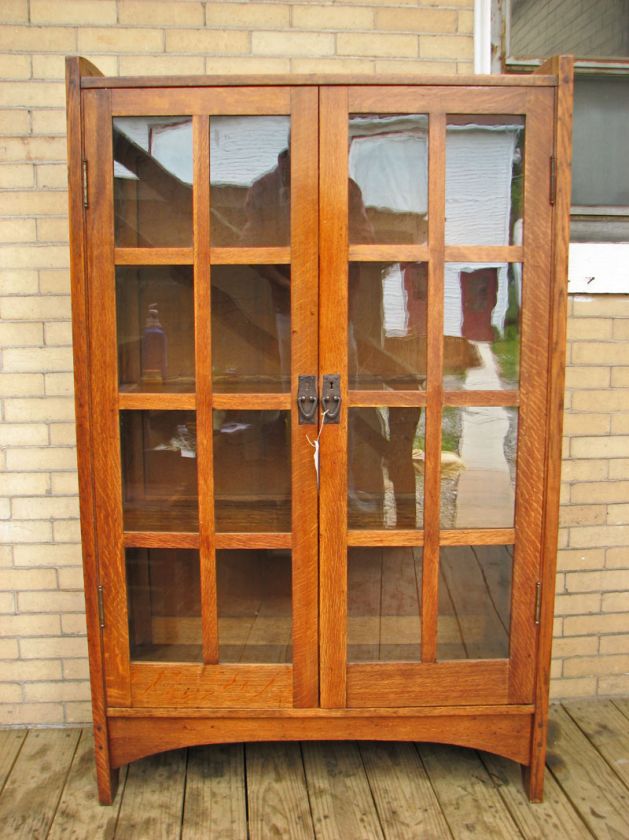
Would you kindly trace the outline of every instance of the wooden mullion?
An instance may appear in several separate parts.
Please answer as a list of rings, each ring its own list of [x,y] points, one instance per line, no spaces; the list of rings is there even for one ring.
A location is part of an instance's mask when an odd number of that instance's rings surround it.
[[[292,549],[293,545],[293,536],[290,532],[286,533],[282,532],[217,532],[214,539],[216,549]]]
[[[291,264],[291,248],[282,246],[273,247],[261,246],[254,246],[246,247],[240,246],[238,247],[211,247],[211,261],[213,265],[238,265],[242,264],[261,265]]]
[[[222,393],[213,391],[213,406],[215,409],[230,410],[264,410],[275,411],[280,410],[285,411],[290,410],[292,402],[291,394],[287,393],[263,393],[259,394],[242,392],[238,393]]]
[[[509,528],[498,528],[492,529],[488,528],[486,529],[479,529],[441,530],[440,535],[440,544],[447,546],[508,545],[513,545],[515,541],[515,529]]]
[[[445,247],[445,258],[446,262],[480,262],[485,263],[489,262],[512,263],[517,263],[522,261],[523,255],[523,250],[521,246],[514,245],[496,246],[461,245],[451,245]]]
[[[194,410],[196,403],[195,393],[191,393],[135,392],[123,392],[118,394],[118,407],[122,410]]]
[[[198,533],[188,532],[146,531],[141,532],[127,531],[123,533],[123,543],[125,547],[142,548],[184,548],[199,549],[199,537]]]
[[[446,406],[481,406],[514,407],[519,405],[520,401],[519,390],[496,390],[494,391],[445,391],[443,394],[443,404]]]
[[[428,247],[424,244],[417,245],[413,244],[349,244],[349,261],[378,262],[422,262],[428,260]]]
[[[296,707],[312,707],[318,705],[319,693],[318,649],[319,645],[318,615],[318,544],[317,533],[318,493],[311,448],[306,435],[313,435],[313,426],[299,425],[297,407],[298,376],[303,374],[316,375],[318,367],[318,138],[317,130],[318,90],[311,88],[298,88],[291,91],[291,400],[291,498],[292,518],[293,702]]]
[[[114,251],[115,265],[193,265],[193,248],[181,247],[116,247]]]
[[[392,390],[352,390],[348,392],[348,399],[350,407],[421,407],[426,405],[426,391]]]
[[[200,566],[202,645],[203,661],[207,664],[217,664],[219,656],[215,551],[213,539],[215,527],[214,516],[212,381],[210,296],[210,173],[209,120],[207,115],[193,116],[193,209],[195,361],[197,449],[199,508],[199,554]]]
[[[424,545],[424,535],[423,531],[417,530],[397,530],[393,529],[387,530],[359,530],[357,529],[348,531],[347,541],[349,546],[354,547],[418,547]]]
[[[428,220],[430,256],[428,274],[428,310],[430,314],[427,325],[427,392],[424,488],[424,540],[422,586],[422,662],[428,663],[436,661],[437,643],[440,521],[441,419],[443,388],[444,256],[445,200],[445,161],[446,115],[442,112],[432,112],[429,117],[429,207]]]
[[[347,486],[348,453],[347,362],[348,298],[348,94],[346,87],[320,89],[320,298],[320,374],[340,374],[342,406],[339,424],[324,425],[321,442],[320,525],[320,700],[323,708],[343,708],[346,703],[347,636]]]

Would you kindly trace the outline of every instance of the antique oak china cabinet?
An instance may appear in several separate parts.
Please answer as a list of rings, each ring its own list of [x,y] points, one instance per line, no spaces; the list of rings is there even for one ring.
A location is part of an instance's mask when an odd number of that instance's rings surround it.
[[[568,229],[572,62],[554,58],[532,76],[431,78],[267,77],[105,78],[85,60],[70,57],[67,62],[72,273],[81,510],[97,766],[101,802],[111,801],[119,766],[145,755],[187,745],[253,740],[348,739],[430,740],[486,749],[526,765],[531,799],[542,797],[557,525]]]

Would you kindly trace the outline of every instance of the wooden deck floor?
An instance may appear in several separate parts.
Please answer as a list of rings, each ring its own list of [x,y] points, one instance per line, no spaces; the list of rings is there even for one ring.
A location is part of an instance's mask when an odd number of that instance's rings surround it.
[[[619,840],[629,839],[629,699],[599,702],[574,702],[553,706],[545,804],[530,806],[524,794],[518,765],[484,753],[444,746],[391,743],[287,743],[200,747],[175,751],[139,761],[123,771],[116,801],[110,808],[97,805],[92,762],[91,732],[87,729],[0,730],[0,838],[42,840],[115,838],[119,840],[174,840],[263,838],[365,840],[374,838],[424,840],[511,838],[605,838]]]

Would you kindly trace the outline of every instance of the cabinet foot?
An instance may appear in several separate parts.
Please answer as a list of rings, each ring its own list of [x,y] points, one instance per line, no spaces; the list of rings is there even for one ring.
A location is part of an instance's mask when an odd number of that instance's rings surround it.
[[[100,805],[111,805],[115,797],[117,791],[119,779],[119,770],[97,765],[97,775],[98,797]]]

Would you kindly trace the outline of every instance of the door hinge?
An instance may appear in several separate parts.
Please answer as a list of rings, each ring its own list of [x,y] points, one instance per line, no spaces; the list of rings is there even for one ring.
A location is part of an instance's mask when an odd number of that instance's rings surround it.
[[[555,156],[550,156],[550,172],[549,195],[549,201],[551,205],[555,205],[556,197],[557,180],[556,173],[556,160]]]
[[[535,600],[534,619],[534,623],[539,626],[541,617],[541,596],[542,586],[541,581],[537,581],[535,588]]]
[[[99,625],[101,629],[105,629],[104,603],[103,596],[104,598],[104,593],[103,586],[99,585],[97,588],[98,610],[99,618]]]
[[[88,165],[87,160],[82,160],[82,178],[83,200],[83,204],[84,208],[88,208],[89,204],[88,199]]]

